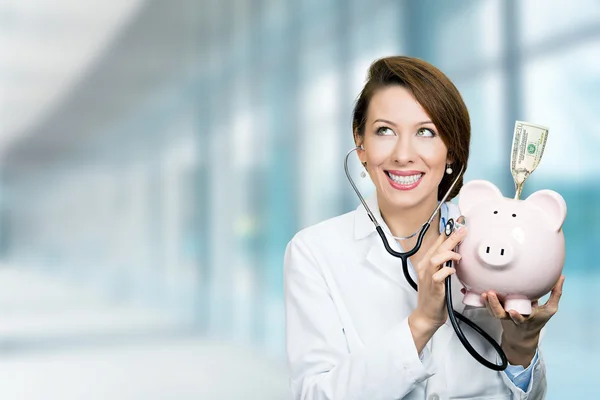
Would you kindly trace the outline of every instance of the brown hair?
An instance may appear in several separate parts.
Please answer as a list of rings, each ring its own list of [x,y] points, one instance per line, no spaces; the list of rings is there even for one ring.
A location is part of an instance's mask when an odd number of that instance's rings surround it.
[[[442,198],[456,177],[462,167],[466,169],[469,153],[470,135],[471,131],[469,113],[460,94],[448,77],[435,67],[423,60],[404,56],[394,56],[377,60],[370,66],[366,83],[357,99],[353,113],[352,127],[356,139],[364,137],[368,109],[371,99],[378,89],[392,85],[399,85],[408,89],[432,120],[448,150],[448,156],[452,161],[453,174],[445,174],[438,188],[438,201]],[[458,194],[463,184],[462,175],[447,200],[454,198]]]

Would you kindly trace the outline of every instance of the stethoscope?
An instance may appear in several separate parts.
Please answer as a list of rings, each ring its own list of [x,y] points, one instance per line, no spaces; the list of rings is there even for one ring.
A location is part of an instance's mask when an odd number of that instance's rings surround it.
[[[449,276],[445,279],[446,305],[450,321],[459,339],[467,351],[479,362],[483,365],[493,370],[500,371],[505,370],[508,365],[507,357],[498,343],[475,323],[453,309],[452,305],[451,276]],[[351,177],[348,167],[348,160],[351,153],[358,150],[365,150],[362,145],[354,148],[348,152],[345,158],[344,165],[345,172],[348,179],[354,190],[359,198],[382,241],[387,252],[393,256],[401,259],[405,278],[414,290],[418,290],[417,284],[410,275],[408,265],[408,259],[418,251],[421,247],[423,239],[433,220],[455,186],[464,171],[463,165],[446,193],[428,220],[421,226],[420,230],[406,237],[397,237],[391,236],[396,240],[403,240],[411,238],[418,234],[416,245],[411,250],[404,252],[398,252],[391,247],[382,228],[361,194]],[[477,352],[467,339],[458,323],[458,320],[464,322],[484,338],[494,349],[500,357],[501,361],[500,365],[490,362]],[[444,233],[447,237],[451,235],[455,228],[461,221],[453,221],[453,219],[449,219],[445,226]],[[448,267],[452,265],[452,261],[447,261],[446,266]]]

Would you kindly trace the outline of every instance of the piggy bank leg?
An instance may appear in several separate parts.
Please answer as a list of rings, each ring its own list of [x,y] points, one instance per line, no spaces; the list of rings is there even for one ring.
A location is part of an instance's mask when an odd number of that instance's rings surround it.
[[[466,291],[466,292],[463,299],[463,304],[475,307],[484,307],[484,305],[481,299],[481,295],[482,294],[471,291]]]
[[[531,300],[527,299],[526,297],[514,295],[510,295],[505,298],[504,305],[505,310],[508,311],[512,309],[523,315],[527,315],[531,314],[532,310],[531,304]]]

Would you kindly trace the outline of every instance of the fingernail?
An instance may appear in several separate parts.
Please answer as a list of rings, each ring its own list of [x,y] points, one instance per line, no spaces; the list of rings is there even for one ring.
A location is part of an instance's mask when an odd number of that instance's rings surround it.
[[[464,227],[462,226],[458,227],[454,232],[454,234],[457,236],[462,236],[462,235],[465,231]]]

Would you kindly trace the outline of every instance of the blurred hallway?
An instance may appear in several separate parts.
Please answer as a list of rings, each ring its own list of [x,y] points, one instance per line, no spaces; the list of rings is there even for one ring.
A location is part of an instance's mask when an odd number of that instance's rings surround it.
[[[595,397],[594,358],[599,356],[600,312],[590,299],[600,290],[600,265],[596,250],[600,241],[600,156],[600,1],[555,0],[550,7],[545,0],[351,0],[345,1],[169,0],[76,1],[0,0],[0,399],[275,399],[288,398],[285,360],[285,319],[283,295],[283,255],[288,242],[299,229],[356,208],[359,203],[343,172],[343,157],[352,146],[351,110],[371,62],[386,55],[413,55],[435,64],[454,81],[470,111],[472,129],[471,154],[465,180],[485,179],[495,183],[507,197],[515,192],[509,166],[514,120],[530,121],[551,128],[543,160],[527,183],[522,198],[539,189],[552,189],[562,194],[569,208],[564,230],[567,244],[566,287],[559,314],[553,320],[544,344],[550,387],[548,399]],[[359,183],[364,193],[373,190],[368,178]],[[354,159],[350,171],[357,176],[361,168]]]
[[[1,380],[0,393],[3,399],[36,400],[40,399],[87,400],[229,399],[240,398],[275,400],[288,398],[286,365],[280,360],[270,357],[252,347],[206,338],[199,338],[192,329],[171,316],[134,304],[115,304],[98,293],[78,285],[66,284],[58,278],[3,266],[0,270],[0,371]]]

